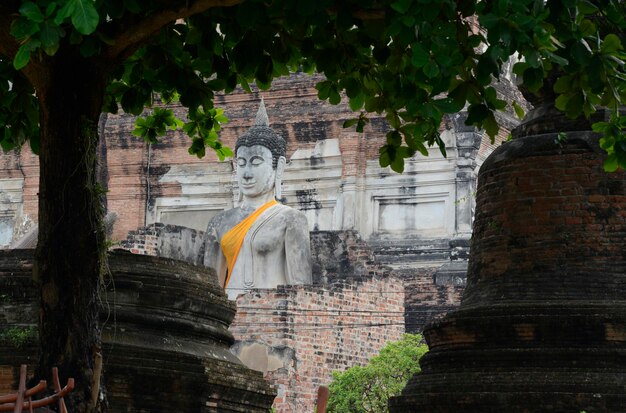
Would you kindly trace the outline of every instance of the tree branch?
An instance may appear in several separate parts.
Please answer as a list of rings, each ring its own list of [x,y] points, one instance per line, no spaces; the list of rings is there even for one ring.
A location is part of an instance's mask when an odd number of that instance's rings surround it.
[[[17,9],[10,9],[5,6],[0,6],[0,54],[12,60],[19,49],[19,45],[15,39],[10,33],[10,29],[12,21],[17,15]]]
[[[131,54],[141,45],[155,33],[166,25],[179,19],[185,18],[208,10],[217,7],[230,7],[241,3],[245,0],[197,0],[195,1],[186,1],[183,6],[176,9],[167,9],[158,11],[148,16],[115,37],[113,45],[109,47],[105,54],[110,59],[117,59],[126,57]]]
[[[13,60],[20,46],[16,39],[10,33],[12,21],[18,16],[18,8],[19,4],[9,8],[6,4],[0,7],[0,55],[11,61]],[[20,71],[36,89],[46,76],[46,71],[42,64],[32,56],[29,63]]]

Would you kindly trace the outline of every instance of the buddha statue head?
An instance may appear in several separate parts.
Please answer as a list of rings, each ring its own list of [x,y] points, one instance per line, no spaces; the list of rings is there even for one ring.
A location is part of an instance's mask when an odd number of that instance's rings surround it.
[[[237,166],[237,178],[239,186],[239,200],[246,198],[256,198],[273,192],[276,199],[281,199],[281,183],[286,161],[286,144],[284,139],[269,127],[269,121],[263,100],[262,100],[256,116],[255,124],[237,139],[235,150]]]

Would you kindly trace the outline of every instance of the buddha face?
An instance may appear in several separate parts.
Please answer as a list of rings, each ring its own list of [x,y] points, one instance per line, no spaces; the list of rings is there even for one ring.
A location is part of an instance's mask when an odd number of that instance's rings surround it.
[[[244,146],[239,147],[237,151],[237,177],[240,190],[244,197],[250,198],[254,198],[274,191],[276,172],[273,167],[271,151],[266,147],[259,145],[254,145],[250,147]]]

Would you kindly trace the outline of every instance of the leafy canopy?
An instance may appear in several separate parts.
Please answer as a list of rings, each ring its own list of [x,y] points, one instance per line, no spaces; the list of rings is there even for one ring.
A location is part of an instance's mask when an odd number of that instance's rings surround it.
[[[30,139],[35,151],[38,145],[38,108],[32,88],[18,72],[34,62],[44,62],[65,49],[79,51],[78,57],[113,64],[103,110],[116,113],[121,105],[125,112],[138,115],[155,103],[155,95],[165,102],[177,99],[189,112],[185,123],[175,118],[170,110],[156,107],[136,124],[135,134],[153,143],[169,128],[182,128],[191,138],[190,153],[203,156],[208,145],[222,158],[233,153],[221,145],[217,133],[227,119],[213,104],[215,94],[241,87],[249,91],[252,81],[261,89],[269,88],[273,79],[297,70],[322,72],[327,78],[316,85],[319,98],[338,105],[344,95],[357,116],[343,125],[362,131],[371,113],[384,113],[391,127],[385,144],[380,149],[380,164],[402,172],[405,159],[419,152],[427,156],[427,146],[438,145],[445,155],[445,147],[438,132],[443,115],[468,108],[467,123],[484,129],[493,140],[499,130],[494,114],[511,103],[519,115],[523,115],[517,103],[501,101],[492,85],[511,55],[519,59],[513,69],[530,92],[541,92],[547,77],[553,78],[556,107],[571,117],[590,116],[600,105],[611,109],[611,118],[594,125],[594,130],[603,134],[601,145],[608,154],[604,169],[626,168],[626,117],[618,111],[626,98],[625,52],[626,6],[622,0],[506,0],[468,1],[444,0],[315,0],[177,1],[171,2],[140,0],[41,0],[20,2],[9,32],[20,44],[14,56],[0,57],[0,143],[5,151]],[[145,23],[170,13],[177,16],[176,5],[186,11],[139,43],[120,51],[124,40],[143,29]],[[234,7],[216,7],[227,2]]]
[[[333,372],[333,382],[329,386],[330,394],[328,405],[328,413],[381,413],[388,412],[387,402],[390,397],[398,395],[412,376],[420,371],[418,360],[428,351],[427,345],[423,343],[421,334],[404,334],[402,339],[396,342],[389,343],[381,350],[379,355],[372,358],[366,366],[354,366],[343,372]]]

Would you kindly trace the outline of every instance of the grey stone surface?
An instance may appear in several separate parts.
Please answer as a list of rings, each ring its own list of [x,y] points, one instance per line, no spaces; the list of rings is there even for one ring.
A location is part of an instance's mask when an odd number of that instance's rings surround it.
[[[204,232],[185,227],[170,225],[166,225],[160,233],[157,239],[157,246],[158,256],[179,260],[195,264],[202,264],[202,259],[204,252]]]
[[[107,290],[102,296],[103,306],[101,316],[105,371],[110,411],[135,413],[150,412],[214,412],[267,413],[276,394],[267,384],[260,373],[247,368],[228,350],[234,339],[228,328],[235,314],[235,307],[218,285],[214,273],[208,268],[163,258],[116,252],[109,259],[110,276],[107,280]],[[35,329],[37,317],[36,293],[31,279],[33,250],[8,250],[0,252],[0,333],[11,327]],[[36,339],[18,345],[0,345],[0,367],[13,367],[23,363],[33,365],[37,359]],[[3,376],[0,381],[15,379]]]
[[[434,276],[436,285],[441,286],[445,285],[462,286],[466,286],[466,276],[468,265],[467,261],[453,261],[442,265],[436,272]]]
[[[231,352],[233,352],[244,365],[253,370],[265,373],[287,368],[295,359],[295,353],[294,349],[284,346],[271,346],[263,342],[252,340],[247,340],[243,341],[237,341],[231,348]]]

